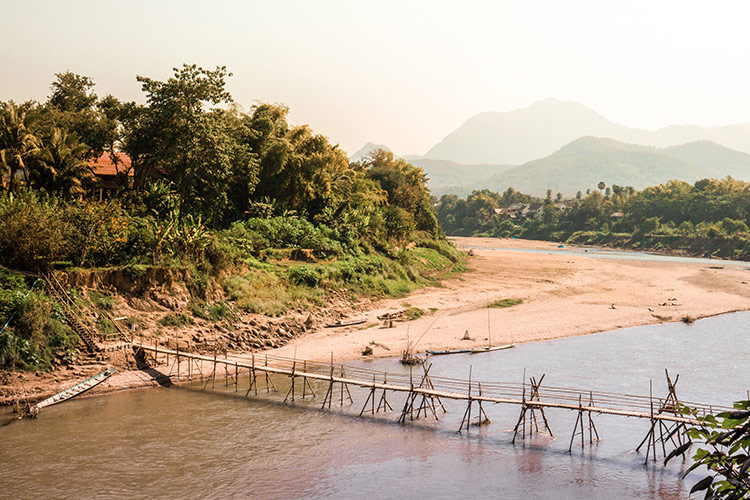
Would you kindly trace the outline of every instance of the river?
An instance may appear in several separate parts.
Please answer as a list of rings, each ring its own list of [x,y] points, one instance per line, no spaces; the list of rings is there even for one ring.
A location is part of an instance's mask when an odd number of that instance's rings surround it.
[[[355,393],[356,405],[323,412],[319,409],[322,398],[289,406],[282,403],[284,392],[247,399],[220,383],[211,393],[187,387],[130,391],[101,397],[79,399],[45,409],[37,420],[8,422],[7,412],[0,428],[0,498],[252,498],[275,499],[308,498],[445,498],[682,499],[699,476],[679,477],[687,464],[676,459],[667,466],[644,462],[644,455],[632,452],[648,430],[648,421],[609,416],[594,416],[602,440],[581,452],[580,441],[567,453],[576,414],[562,410],[547,411],[556,440],[543,435],[512,445],[512,428],[518,417],[518,407],[486,405],[492,424],[457,434],[464,406],[454,402],[441,422],[395,423],[396,416],[357,418],[365,393]],[[655,395],[666,395],[665,368],[680,376],[676,392],[683,399],[723,405],[746,397],[750,379],[750,344],[746,328],[750,313],[744,312],[705,319],[688,326],[682,323],[645,326],[585,336],[519,345],[514,349],[474,355],[457,355],[432,358],[434,375],[466,378],[471,364],[475,380],[520,381],[524,371],[537,377],[546,372],[545,384],[648,395],[649,380],[653,380]],[[358,362],[368,368],[391,371],[408,370],[392,358]],[[393,406],[399,409],[404,397],[393,396]]]

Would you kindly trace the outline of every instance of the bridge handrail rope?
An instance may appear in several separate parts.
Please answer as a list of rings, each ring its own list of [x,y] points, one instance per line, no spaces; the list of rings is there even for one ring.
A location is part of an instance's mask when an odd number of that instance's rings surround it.
[[[109,334],[102,334],[95,328],[90,325],[86,317],[86,313],[67,292],[54,271],[49,273],[45,276],[45,280],[49,283],[51,289],[57,297],[59,302],[71,312],[84,326],[89,328],[95,332],[98,336],[109,340]],[[117,334],[120,340],[130,343],[132,340],[122,329],[110,314],[106,311],[99,311],[97,308],[98,313],[103,313],[106,317],[114,326],[118,333]]]
[[[583,394],[594,399],[600,404],[616,404],[624,407],[648,411],[652,400],[649,396],[565,387],[550,386],[544,385],[541,389],[548,400],[577,403],[579,395]],[[485,395],[491,395],[496,397],[515,396],[521,393],[523,384],[514,382],[501,382],[471,381],[472,390],[478,390],[480,384]],[[350,376],[360,375],[369,379],[374,375],[382,377],[386,373],[391,378],[393,382],[408,385],[409,379],[408,374],[397,374],[348,365],[343,365]],[[437,376],[430,376],[431,380],[436,388],[443,390],[465,390],[469,381],[460,379]],[[682,399],[682,403],[704,413],[719,410],[731,410],[731,407],[712,405]],[[269,362],[275,362],[278,367],[292,367],[294,359],[280,356],[268,355]],[[331,365],[308,361],[308,372],[314,372],[316,368],[328,370]],[[653,403],[659,407],[664,405],[666,398],[653,397]]]
[[[271,355],[267,355],[267,365],[254,367],[258,370],[298,377],[307,377],[328,382],[333,378],[335,382],[371,388],[394,390],[464,400],[468,397],[486,402],[520,404],[523,384],[479,381],[430,376],[431,388],[410,388],[410,378],[408,374],[398,374],[341,364],[336,364],[336,374],[345,371],[346,376],[332,376],[330,372],[332,365],[323,363]],[[564,387],[552,387],[540,386],[541,399],[524,401],[526,406],[533,407],[562,408],[643,418],[651,418],[679,422],[695,422],[692,418],[682,416],[666,409],[653,418],[650,414],[650,406],[660,409],[664,408],[668,398],[650,398],[646,396]],[[209,356],[194,354],[181,350],[180,355],[212,363],[238,366],[244,369],[250,369],[251,360],[238,354],[216,359]],[[683,401],[687,405],[702,411],[715,411],[732,410],[725,406]],[[589,400],[595,400],[597,404],[580,406],[579,398],[582,394]],[[154,345],[132,344],[136,347],[151,351],[155,349]],[[178,353],[164,348],[158,348],[159,353],[173,356]],[[388,384],[374,383],[373,378],[378,380],[387,378]],[[300,362],[306,362],[306,372],[299,371]],[[477,396],[481,383],[482,395]],[[467,396],[467,386],[473,395]]]

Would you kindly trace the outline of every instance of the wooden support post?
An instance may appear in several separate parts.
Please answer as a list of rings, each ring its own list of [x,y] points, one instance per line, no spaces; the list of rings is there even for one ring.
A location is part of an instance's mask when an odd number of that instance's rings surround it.
[[[291,385],[289,390],[284,400],[284,404],[285,403],[289,400],[291,394],[291,402],[294,402],[295,394],[295,381],[296,359],[293,363],[291,375]]]
[[[512,442],[514,444],[517,437],[518,431],[523,421],[523,433],[522,438],[525,439],[525,423],[527,406],[526,403],[526,390],[525,392],[526,369],[524,369],[522,383],[522,398],[521,409],[518,420],[514,428],[514,436]]]
[[[257,381],[255,367],[255,355],[254,351],[251,355],[251,367],[248,373],[249,379],[249,384],[248,389],[246,392],[245,397],[247,397],[251,390],[255,389],[255,395],[257,395]]]
[[[238,376],[239,372],[238,365],[237,361],[235,361],[235,380],[234,378],[235,386],[235,392],[239,391],[238,390]]]
[[[372,400],[372,414],[374,415],[374,411],[375,389],[375,375],[373,375],[373,382],[370,391],[366,400],[359,415],[360,417],[364,414],[363,413],[367,407],[368,403]]]
[[[468,433],[471,421],[471,412],[473,401],[471,393],[472,375],[472,366],[470,365],[468,384],[467,397],[467,406],[460,426],[458,432],[461,432],[465,426]]]
[[[216,360],[216,352],[214,352],[213,368],[211,374],[209,374],[208,378],[207,378],[203,388],[205,390],[209,382],[209,381],[213,380],[214,384],[212,386],[213,389],[215,386],[215,382]],[[203,375],[202,372],[201,370],[201,375]]]
[[[303,376],[303,387],[302,398],[304,399],[306,396],[306,392],[307,378]],[[307,373],[307,364],[306,359],[303,364],[303,373]],[[295,350],[295,358],[296,356],[296,348]]]
[[[334,375],[333,356],[333,352],[331,352],[330,373],[330,382],[323,402],[322,409],[325,409],[327,403],[330,410],[331,404],[333,396]]]
[[[589,430],[590,444],[594,444],[593,443],[592,429],[596,437],[597,442],[601,440],[599,436],[598,431],[596,428],[595,423],[591,415],[591,411],[589,411],[588,414],[589,426]],[[590,390],[590,399],[589,406],[592,407],[594,406],[593,398],[593,394]]]
[[[212,374],[212,389],[215,388],[216,371],[217,363],[217,352],[215,348],[214,351],[213,367]]]
[[[401,424],[405,423],[406,417],[409,414],[411,419],[413,422],[413,403],[416,396],[414,392],[413,374],[412,365],[410,365],[410,389],[407,395],[401,415],[398,421]]]
[[[387,400],[386,392],[388,391],[384,388],[376,410],[378,412],[380,411],[382,406],[383,411],[392,411],[393,409]],[[387,374],[384,374],[384,380],[382,384],[387,385]]]
[[[480,398],[478,403],[479,407],[479,411],[478,420],[476,424],[478,426],[482,426],[491,423],[489,418],[483,408],[481,396],[482,396],[482,391],[481,382],[478,385],[479,394]]]
[[[268,386],[273,387],[273,392],[277,392],[277,388],[275,386],[272,379],[269,376],[268,371],[264,371],[265,376],[266,386],[267,392],[270,392],[272,390]],[[268,364],[268,355],[266,355],[265,358],[265,365],[267,368]]]
[[[176,359],[177,367],[177,378],[179,381],[180,377],[180,357],[179,344],[179,340],[177,340],[176,349],[176,355],[177,361]]]
[[[225,378],[225,387],[228,387],[228,362],[227,360],[228,358],[226,350],[224,353],[225,359],[224,358]]]

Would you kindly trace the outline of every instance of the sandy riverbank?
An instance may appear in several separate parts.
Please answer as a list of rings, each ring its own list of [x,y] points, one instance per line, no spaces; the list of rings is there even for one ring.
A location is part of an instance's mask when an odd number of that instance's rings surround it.
[[[521,299],[524,303],[508,308],[489,310],[493,344],[527,342],[594,333],[618,328],[704,317],[735,311],[750,309],[750,270],[742,266],[723,265],[720,260],[700,263],[598,259],[582,254],[570,255],[557,253],[557,243],[523,240],[476,238],[453,238],[459,248],[474,250],[469,262],[470,271],[444,281],[441,286],[420,289],[401,299],[388,299],[368,305],[368,311],[352,310],[350,318],[366,318],[365,325],[342,328],[325,328],[305,335],[281,348],[267,351],[273,354],[317,361],[329,361],[331,352],[338,363],[361,358],[363,349],[369,345],[378,357],[399,356],[408,334],[413,343],[426,331],[416,346],[416,352],[487,345],[488,332],[488,303],[501,299]],[[0,404],[9,402],[26,393],[38,400],[101,370],[104,366],[89,366],[37,377],[32,374],[21,374],[5,388]],[[90,395],[128,389],[161,385],[147,371],[122,371],[92,391]],[[417,307],[427,312],[424,317],[408,322],[395,322],[393,328],[385,328],[377,316],[402,310],[407,307]],[[519,252],[520,249],[551,250],[552,254]],[[473,341],[461,340],[467,329]]]
[[[352,317],[367,317],[367,324],[378,323],[378,326],[325,329],[308,335],[270,353],[289,356],[313,360],[329,360],[332,352],[335,359],[341,361],[359,358],[364,347],[374,341],[374,356],[396,356],[403,349],[407,335],[414,341],[432,325],[416,347],[417,351],[445,349],[486,345],[488,333],[487,302],[505,298],[523,299],[522,304],[508,308],[490,310],[493,343],[527,342],[594,333],[618,328],[680,320],[685,317],[699,318],[735,311],[750,309],[750,271],[742,267],[722,265],[721,261],[698,263],[598,259],[582,255],[543,254],[512,251],[519,249],[556,250],[557,243],[512,239],[476,238],[453,238],[459,248],[472,247],[474,255],[470,260],[471,271],[443,282],[443,286],[421,289],[404,298],[384,300],[366,313],[352,312]],[[433,312],[409,323],[396,323],[393,328],[383,328],[376,316],[403,309],[407,305]],[[474,341],[461,340],[467,329]]]

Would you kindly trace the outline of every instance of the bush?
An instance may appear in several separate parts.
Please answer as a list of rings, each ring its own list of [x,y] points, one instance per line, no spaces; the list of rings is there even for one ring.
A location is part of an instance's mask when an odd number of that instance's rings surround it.
[[[507,299],[501,299],[489,304],[489,307],[494,308],[506,308],[521,304],[524,301],[521,299],[511,299],[505,298]]]
[[[0,367],[27,370],[47,370],[53,366],[58,358],[70,360],[75,354],[79,340],[76,334],[69,328],[59,307],[42,291],[32,290],[19,306],[11,323],[0,336]]]
[[[291,268],[289,271],[289,278],[294,284],[307,286],[313,288],[318,286],[321,281],[321,276],[315,269],[307,265],[300,265]]]
[[[172,313],[168,313],[158,322],[163,326],[172,327],[176,327],[188,325],[193,325],[193,318],[186,313],[176,314]]]

